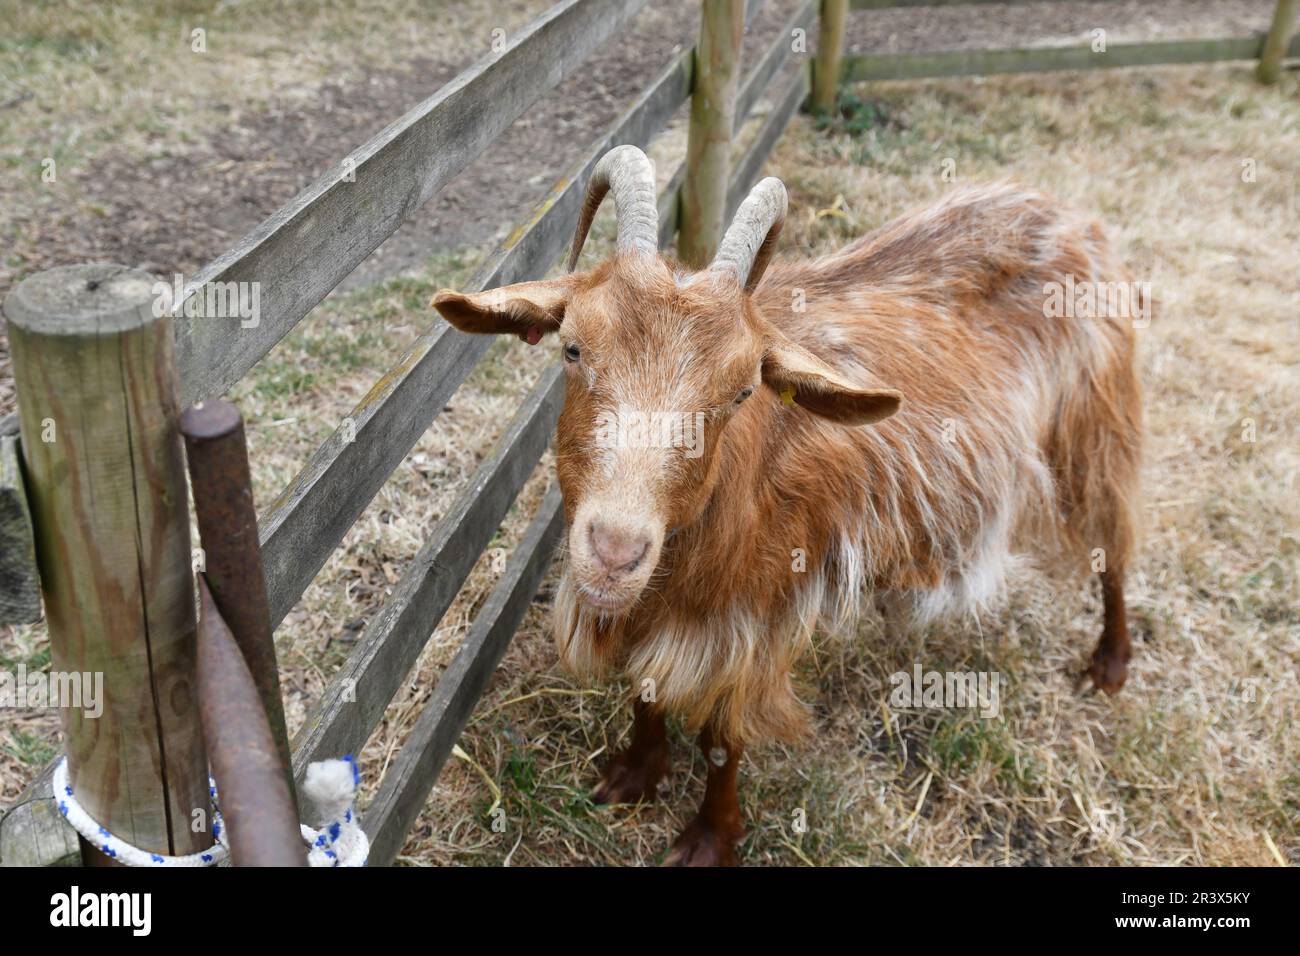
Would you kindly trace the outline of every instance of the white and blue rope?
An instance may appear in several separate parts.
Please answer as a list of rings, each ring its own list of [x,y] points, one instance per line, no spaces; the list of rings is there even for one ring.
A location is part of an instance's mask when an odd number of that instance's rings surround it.
[[[308,847],[308,862],[313,867],[366,866],[370,844],[355,815],[355,795],[360,783],[359,768],[351,755],[344,758],[311,763],[302,789],[325,822],[319,830],[300,823],[301,834]],[[112,833],[92,818],[76,799],[69,781],[67,761],[65,756],[54,769],[52,785],[53,793],[62,816],[87,842],[115,861],[134,867],[201,867],[224,865],[230,857],[224,821],[219,810],[218,793],[214,781],[208,778],[213,807],[213,835],[217,842],[208,850],[182,856],[173,856],[142,850]]]

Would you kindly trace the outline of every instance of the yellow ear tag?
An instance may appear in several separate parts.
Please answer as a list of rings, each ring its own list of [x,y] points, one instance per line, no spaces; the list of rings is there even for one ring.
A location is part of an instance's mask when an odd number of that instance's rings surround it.
[[[793,387],[789,387],[780,393],[780,398],[785,405],[792,406],[795,404],[795,391]]]

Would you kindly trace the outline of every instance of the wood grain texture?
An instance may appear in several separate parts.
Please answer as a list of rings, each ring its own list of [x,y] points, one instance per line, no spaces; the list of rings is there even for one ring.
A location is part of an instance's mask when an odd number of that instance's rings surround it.
[[[1264,39],[1260,36],[1202,40],[1180,40],[1137,43],[1108,44],[1105,53],[1095,53],[1088,45],[987,51],[976,50],[910,54],[856,55],[844,58],[842,82],[875,81],[970,75],[986,75],[1199,63],[1256,59],[1260,53]],[[1300,56],[1300,36],[1290,42],[1288,56]]]
[[[438,320],[438,324],[417,339],[395,367],[384,375],[277,498],[259,515],[259,534],[265,571],[271,625],[274,630],[296,603],[344,535],[488,347],[492,339],[465,335]]]
[[[814,64],[811,103],[813,109],[828,114],[834,112],[837,102],[848,0],[821,0],[820,25],[817,56]]]
[[[190,286],[200,292],[207,283],[260,282],[260,320],[246,329],[237,317],[177,318],[177,344],[184,404],[222,395],[388,236],[486,148],[532,104],[575,70],[587,54],[630,20],[646,0],[563,0],[509,40],[502,52],[487,55],[349,155],[194,278]]]
[[[1300,0],[1278,0],[1271,23],[1260,54],[1260,61],[1257,68],[1257,79],[1265,85],[1276,83],[1280,77],[1282,62],[1290,39],[1294,32],[1297,10],[1300,6]]]
[[[434,627],[446,611],[550,441],[563,396],[562,373],[558,365],[548,368],[490,455],[481,464],[407,568],[387,601],[368,623],[351,655],[327,687],[317,707],[309,716],[295,742],[294,771],[300,785],[309,761],[355,752],[366,742],[395,692],[415,662]]]
[[[615,145],[632,144],[644,149],[691,94],[693,63],[693,50],[689,49],[675,57],[650,86],[638,96],[631,106],[590,145],[581,157],[556,181],[543,199],[533,207],[519,225],[492,253],[486,261],[483,279],[491,282],[475,288],[486,288],[543,275],[553,266],[571,239],[591,174],[599,160]]]
[[[793,49],[791,33],[796,27],[808,28],[815,16],[815,0],[811,0],[805,6],[795,11],[785,26],[744,79],[737,94],[732,135],[743,126],[756,103],[768,92],[767,88],[773,77],[792,58],[798,58]],[[669,247],[680,226],[681,192],[687,169],[685,160],[677,168],[660,195],[658,204],[659,224],[659,245],[662,250]],[[757,5],[751,4],[746,17],[751,17]]]
[[[83,704],[62,709],[72,784],[91,817],[139,847],[165,853],[190,853],[209,846],[207,768],[195,697],[195,622],[186,491],[179,435],[171,321],[152,316],[151,277],[119,265],[57,268],[25,279],[4,302],[23,434],[22,451],[55,672],[87,675],[86,691],[102,676],[102,714],[97,716]],[[195,810],[205,811],[198,833],[190,825]],[[106,858],[93,852],[86,861],[99,864]]]
[[[724,210],[736,100],[739,81],[744,5],[738,0],[703,0],[700,34],[696,49],[695,80],[688,133],[686,175],[681,191],[678,253],[684,264],[700,269],[711,261],[725,231]]]
[[[459,737],[528,608],[545,573],[564,526],[559,484],[552,485],[521,541],[509,559],[505,571],[477,615],[469,633],[439,681],[401,750],[391,763],[379,791],[361,821],[371,841],[370,865],[387,865],[396,857],[430,792],[448,755]]]
[[[0,816],[0,867],[65,866],[81,866],[82,860],[77,834],[61,815],[51,791],[53,772],[61,756],[49,764],[27,787],[11,807]]]
[[[19,459],[19,441],[16,436],[0,435],[0,625],[24,624],[38,621],[41,616],[40,586],[36,563],[32,524]]]
[[[686,165],[684,160],[677,168],[659,197],[657,207],[659,222],[659,246],[662,251],[668,249],[678,232],[680,224],[681,192],[686,173]]]

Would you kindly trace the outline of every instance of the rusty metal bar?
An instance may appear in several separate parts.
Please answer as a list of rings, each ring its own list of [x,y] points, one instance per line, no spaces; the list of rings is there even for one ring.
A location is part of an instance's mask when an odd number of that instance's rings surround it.
[[[259,694],[295,806],[296,798],[291,772],[292,760],[282,701],[252,489],[244,425],[237,406],[220,399],[192,405],[183,412],[181,418],[203,554],[203,567],[215,603],[241,651]]]
[[[199,707],[203,732],[229,840],[232,863],[237,866],[306,866],[306,853],[284,763],[279,756],[253,677],[233,636],[217,607],[203,575],[199,574],[200,608],[198,652]]]

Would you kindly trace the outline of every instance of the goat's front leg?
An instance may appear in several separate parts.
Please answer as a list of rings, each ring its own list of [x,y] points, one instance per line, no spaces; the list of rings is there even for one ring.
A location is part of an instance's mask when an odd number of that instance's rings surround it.
[[[745,835],[737,794],[737,771],[743,749],[740,745],[729,742],[706,727],[699,735],[699,745],[705,757],[708,769],[705,795],[698,814],[673,844],[664,862],[664,866],[737,866],[734,847]]]
[[[651,802],[656,798],[658,785],[670,770],[670,755],[664,713],[637,698],[634,703],[634,718],[632,740],[629,746],[615,755],[606,767],[601,780],[591,796],[594,803],[601,804]]]

